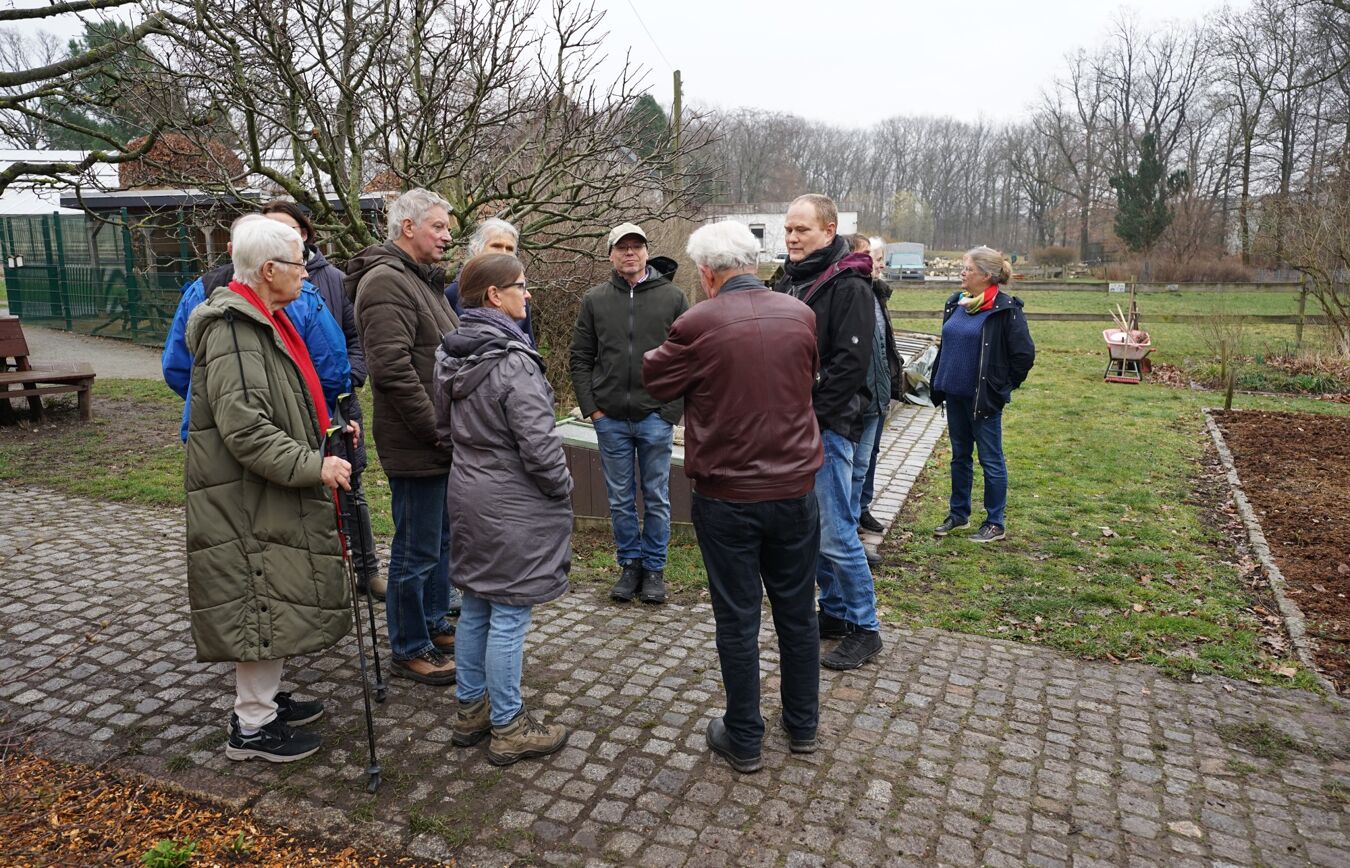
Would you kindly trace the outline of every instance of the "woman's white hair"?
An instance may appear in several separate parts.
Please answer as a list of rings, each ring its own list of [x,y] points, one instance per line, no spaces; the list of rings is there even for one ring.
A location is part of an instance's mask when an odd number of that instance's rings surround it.
[[[469,259],[485,251],[488,242],[495,236],[503,234],[509,235],[516,244],[519,240],[519,230],[512,224],[502,219],[493,217],[486,220],[478,227],[469,240],[467,247],[467,252]]]
[[[434,192],[421,188],[416,188],[401,195],[389,205],[386,216],[387,222],[388,241],[396,241],[401,237],[403,220],[411,220],[414,225],[420,225],[427,217],[431,210],[438,207],[443,209],[449,214],[452,209],[448,201]]]
[[[298,231],[289,226],[261,215],[247,215],[234,223],[231,230],[231,256],[234,269],[234,280],[257,289],[261,281],[261,268],[266,261],[303,262],[303,241]]]
[[[745,224],[736,221],[726,220],[703,226],[692,233],[687,243],[686,251],[695,264],[717,272],[729,270],[738,270],[756,267],[760,250],[759,242]]]

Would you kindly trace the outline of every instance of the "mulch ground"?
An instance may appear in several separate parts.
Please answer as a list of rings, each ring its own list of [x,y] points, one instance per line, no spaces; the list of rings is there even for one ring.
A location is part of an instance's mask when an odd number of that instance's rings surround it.
[[[29,754],[0,752],[0,864],[21,868],[32,866],[110,865],[275,866],[351,868],[358,866],[413,866],[427,863],[374,851],[334,847],[255,818],[249,810],[233,812],[181,794],[165,791],[107,770],[81,765],[60,764]],[[193,843],[189,862],[142,857],[154,848],[169,849],[171,844],[181,850]]]
[[[1350,524],[1344,512],[1350,503],[1350,418],[1304,414],[1246,411],[1214,413],[1234,458],[1244,490],[1258,516],[1275,561],[1288,583],[1287,595],[1303,610],[1314,645],[1319,666],[1344,694],[1350,687]]]

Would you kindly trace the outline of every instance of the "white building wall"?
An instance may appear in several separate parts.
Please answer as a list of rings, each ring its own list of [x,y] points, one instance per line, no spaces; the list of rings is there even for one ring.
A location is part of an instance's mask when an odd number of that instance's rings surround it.
[[[734,213],[714,215],[706,219],[704,223],[712,223],[730,220],[738,221],[750,227],[752,232],[761,239],[761,258],[767,260],[786,253],[784,225],[785,210],[783,211],[748,213]],[[840,211],[836,232],[842,236],[857,233],[858,211]]]

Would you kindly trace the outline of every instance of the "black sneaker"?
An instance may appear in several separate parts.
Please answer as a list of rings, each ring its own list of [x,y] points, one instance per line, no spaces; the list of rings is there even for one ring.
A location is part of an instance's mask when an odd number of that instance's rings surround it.
[[[311,723],[319,719],[324,711],[322,703],[318,701],[295,700],[289,692],[280,692],[275,695],[274,700],[277,704],[277,717],[289,726],[299,726]]]
[[[969,528],[970,524],[968,519],[959,523],[949,515],[941,524],[934,529],[933,534],[936,537],[943,537],[954,531]]]
[[[883,648],[878,632],[858,629],[846,636],[835,649],[821,658],[821,665],[836,670],[849,670],[857,668],[878,655]]]
[[[803,754],[815,753],[817,749],[817,740],[814,734],[809,737],[799,737],[795,735],[789,730],[785,720],[780,715],[780,724],[787,735],[789,740],[789,748],[792,753]]]
[[[251,735],[243,735],[236,717],[232,717],[229,737],[225,751],[227,758],[236,761],[243,761],[256,757],[272,763],[292,762],[308,757],[317,751],[322,743],[320,737],[314,733],[293,729],[278,717]]]
[[[884,526],[871,515],[869,511],[863,511],[860,518],[859,526],[866,531],[879,533],[884,531]]]
[[[969,536],[968,539],[973,542],[984,543],[1006,539],[1006,532],[1004,526],[999,525],[988,522],[984,522],[976,533]]]
[[[643,603],[656,604],[664,603],[667,599],[663,570],[649,570],[643,569],[642,586],[639,598]]]
[[[854,626],[845,620],[827,614],[818,609],[818,619],[819,635],[821,639],[841,639],[853,632]]]
[[[733,753],[729,738],[723,720],[719,717],[711,720],[708,725],[706,732],[706,738],[709,748],[724,758],[733,769],[742,773],[754,773],[762,768],[762,754],[756,754],[750,757],[739,757]]]
[[[622,602],[630,602],[637,592],[642,579],[642,569],[640,563],[635,560],[623,564],[620,578],[611,589],[610,595],[612,599]]]

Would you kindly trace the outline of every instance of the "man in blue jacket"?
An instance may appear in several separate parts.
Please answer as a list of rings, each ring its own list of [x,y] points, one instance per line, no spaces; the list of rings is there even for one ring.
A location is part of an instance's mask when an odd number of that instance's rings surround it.
[[[300,296],[283,309],[305,342],[319,377],[330,413],[336,409],[338,396],[349,390],[350,370],[344,334],[315,287],[305,280]],[[165,382],[185,401],[190,392],[192,357],[185,344],[185,326],[194,308],[207,299],[214,290],[229,283],[234,273],[233,265],[228,263],[185,285],[160,361]],[[186,443],[189,423],[189,409],[185,402],[180,433],[181,439]]]

